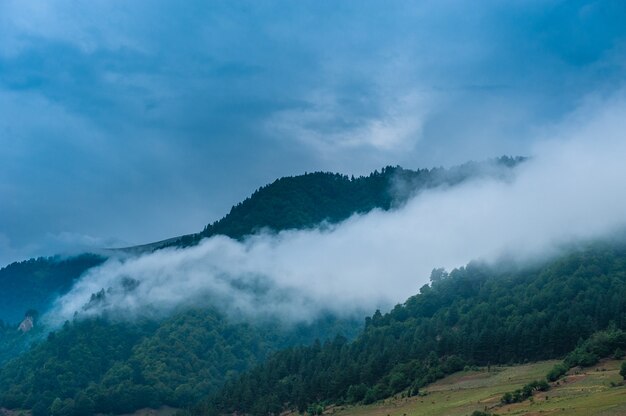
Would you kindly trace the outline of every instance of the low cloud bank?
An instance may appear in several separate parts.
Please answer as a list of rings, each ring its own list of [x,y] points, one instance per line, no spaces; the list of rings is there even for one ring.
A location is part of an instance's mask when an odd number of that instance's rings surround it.
[[[504,256],[522,261],[553,254],[568,243],[603,237],[626,226],[626,101],[620,98],[607,103],[585,106],[564,123],[545,133],[550,139],[537,146],[531,159],[520,166],[511,180],[481,179],[448,189],[436,189],[421,193],[400,208],[389,212],[377,211],[355,216],[331,228],[255,235],[241,243],[220,235],[203,241],[197,246],[185,249],[169,249],[125,260],[114,259],[89,272],[65,295],[58,299],[47,319],[58,322],[74,317],[106,313],[120,313],[124,316],[165,313],[188,304],[212,304],[230,311],[256,316],[282,316],[294,320],[309,319],[321,311],[344,313],[390,306],[403,301],[426,283],[433,267],[455,268],[475,259],[492,261]]]

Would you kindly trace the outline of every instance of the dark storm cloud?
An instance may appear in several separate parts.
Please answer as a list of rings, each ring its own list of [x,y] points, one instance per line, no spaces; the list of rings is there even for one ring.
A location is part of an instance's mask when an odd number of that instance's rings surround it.
[[[621,1],[546,1],[427,2],[192,2],[102,1],[84,2],[4,1],[0,7],[0,257],[2,262],[87,245],[134,244],[199,230],[253,190],[278,176],[322,169],[361,174],[385,164],[402,164],[408,167],[448,164],[500,155],[529,153],[536,131],[561,119],[590,95],[605,95],[622,83],[625,74],[625,7]]]

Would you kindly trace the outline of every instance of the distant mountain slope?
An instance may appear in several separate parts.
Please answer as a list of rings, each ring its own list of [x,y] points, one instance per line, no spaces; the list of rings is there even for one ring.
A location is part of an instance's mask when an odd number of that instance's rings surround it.
[[[18,329],[18,325],[9,325],[0,321],[0,367],[10,360],[29,348],[34,343],[41,339],[45,333],[37,323],[28,333],[24,333]]]
[[[448,273],[439,269],[434,271],[429,285],[387,314],[376,313],[365,321],[365,328],[353,343],[349,339],[359,325],[331,318],[286,331],[269,323],[258,326],[227,320],[217,312],[209,310],[188,310],[159,323],[151,322],[122,324],[99,319],[69,323],[45,341],[0,370],[0,406],[34,409],[34,415],[53,414],[79,415],[83,410],[120,413],[148,406],[171,405],[184,408],[192,406],[202,395],[214,393],[211,400],[195,409],[194,414],[278,414],[285,409],[305,409],[320,404],[370,403],[399,392],[413,394],[429,383],[467,366],[530,361],[564,356],[583,340],[602,329],[626,329],[626,246],[616,242],[592,245],[546,263],[520,268],[507,264],[491,266],[474,263]],[[247,371],[250,366],[263,361],[269,352],[286,346],[310,344],[316,338],[323,338],[320,342],[279,351],[253,370]],[[226,387],[219,393],[214,392],[226,381]]]
[[[0,269],[0,319],[10,323],[19,323],[23,318],[26,311],[30,309],[34,309],[40,312],[46,311],[52,300],[69,289],[74,281],[86,270],[102,263],[106,258],[93,254],[83,254],[78,256],[68,257],[42,257],[14,263]]]
[[[387,167],[366,176],[356,178],[338,174],[320,172],[281,178],[260,188],[245,200],[232,207],[229,213],[219,220],[209,225],[200,233],[174,238],[149,244],[121,249],[124,253],[132,255],[168,247],[182,247],[196,244],[203,238],[219,234],[240,238],[265,228],[275,231],[313,227],[324,221],[334,223],[344,220],[356,213],[364,213],[376,208],[387,210],[406,201],[410,196],[425,189],[441,186],[453,186],[468,180],[486,176],[503,178],[510,174],[512,169],[525,159],[520,157],[503,157],[483,162],[471,162],[447,169],[441,168],[410,170],[399,167]],[[27,309],[33,308],[41,312],[45,311],[53,298],[69,289],[76,278],[90,268],[103,262],[106,257],[90,254],[78,256],[38,258],[12,264],[0,270],[0,319],[12,323],[19,322]],[[108,253],[115,256],[115,249]]]
[[[412,195],[426,189],[441,186],[453,186],[468,180],[486,176],[504,178],[511,174],[512,169],[525,159],[521,158],[503,157],[479,163],[472,162],[448,169],[441,168],[409,170],[398,167],[386,167],[367,176],[355,178],[333,173],[314,173],[278,179],[254,192],[250,197],[234,206],[223,218],[209,225],[200,233],[166,240],[150,244],[122,249],[125,255],[133,255],[168,247],[181,247],[195,244],[204,238],[219,234],[240,238],[265,228],[275,231],[313,227],[325,221],[335,223],[345,219],[356,213],[364,213],[376,208],[386,210],[403,203]],[[56,296],[65,293],[79,276],[89,269],[105,261],[107,257],[91,254],[84,254],[79,256],[38,258],[12,264],[0,270],[0,319],[8,323],[0,333],[0,357],[4,360],[25,348],[34,334],[19,337],[15,329],[27,310],[32,309],[44,313]],[[113,249],[107,255],[117,255]]]
[[[84,401],[84,396],[73,396],[83,392],[101,409],[114,409],[96,401],[102,396],[109,400],[131,385],[142,391],[154,391],[154,383],[160,386],[155,396],[151,393],[144,397],[157,397],[156,402],[140,402],[143,406],[158,403],[179,405],[192,403],[200,393],[205,394],[223,382],[230,374],[227,367],[214,367],[206,374],[206,356],[216,352],[217,345],[204,342],[214,336],[229,339],[227,333],[233,329],[229,325],[205,329],[212,335],[208,338],[194,338],[200,329],[191,316],[186,316],[181,323],[184,329],[172,337],[172,332],[158,330],[158,348],[167,348],[161,341],[167,338],[174,346],[179,339],[202,347],[190,356],[196,367],[179,363],[187,378],[195,380],[195,370],[209,381],[182,387],[177,378],[136,378],[138,365],[142,360],[132,354],[141,349],[137,340],[152,336],[152,329],[140,328],[139,333],[129,326],[119,325],[113,330],[123,334],[126,330],[130,346],[120,342],[120,351],[113,345],[107,346],[109,329],[106,325],[72,324],[61,331],[69,331],[68,342],[82,345],[71,358],[54,336],[18,360],[3,371],[4,388],[18,383],[18,378],[28,374],[29,379],[19,379],[20,386],[33,394],[25,398],[13,391],[2,400],[10,404],[20,401],[26,407],[41,403],[50,408],[53,394],[61,395],[65,400]],[[523,159],[503,157],[486,162],[466,164],[449,169],[438,168],[413,171],[395,167],[388,167],[364,177],[354,178],[332,173],[315,173],[280,179],[259,189],[244,201],[234,206],[224,218],[209,225],[201,233],[122,250],[131,255],[166,247],[181,247],[195,244],[203,238],[218,234],[241,238],[265,228],[275,231],[313,227],[323,222],[336,223],[356,213],[364,213],[376,208],[386,210],[402,204],[412,195],[426,189],[442,186],[453,186],[468,180],[486,176],[505,179]],[[5,302],[1,303],[0,317],[18,323],[26,309],[34,308],[44,313],[52,299],[67,290],[78,277],[87,270],[105,261],[104,257],[86,254],[70,258],[40,258],[10,265],[0,271],[0,286]],[[62,377],[39,388],[28,383],[49,378],[50,374],[38,372],[45,361],[28,362],[32,352],[56,364],[44,368],[59,374],[73,374],[73,380],[97,384],[105,374],[92,365],[90,359],[110,350],[120,366],[129,360],[122,372],[99,387],[98,394],[85,390],[85,384],[75,385]],[[8,325],[0,333],[0,357],[4,360],[29,344],[29,340],[16,333],[15,326]],[[312,339],[310,330],[294,335],[284,335],[282,343],[268,343],[273,346],[298,344]],[[167,369],[178,360],[166,351],[160,362],[149,362],[159,355],[147,354],[147,366]],[[337,322],[316,333],[323,337],[340,327],[347,336],[358,325],[353,322]],[[266,352],[256,351],[254,345],[244,345],[238,353],[247,354],[247,347],[254,351],[245,366],[263,357]],[[91,329],[100,331],[95,338],[103,340],[104,344],[87,342]],[[85,366],[89,368],[87,374],[76,374]],[[77,368],[66,360],[82,362]],[[278,336],[271,331],[260,338]],[[115,342],[117,335],[109,338]],[[130,367],[132,377],[128,379]]]
[[[516,270],[509,265],[487,266],[475,263],[448,273],[437,270],[432,275],[432,285],[425,285],[419,293],[383,316],[379,311],[367,319],[365,331],[352,343],[340,338],[322,345],[289,349],[278,353],[260,366],[228,384],[222,392],[198,410],[197,414],[277,414],[286,409],[304,410],[314,403],[370,403],[403,391],[414,393],[423,386],[472,363],[485,364],[520,362],[561,357],[594,332],[608,328],[626,329],[626,246],[622,243],[594,245],[545,264]]]
[[[335,173],[319,172],[290,177],[284,177],[260,188],[243,201],[232,207],[229,213],[221,219],[206,226],[203,232],[144,246],[151,249],[175,246],[186,246],[195,244],[203,238],[219,234],[238,239],[264,228],[276,231],[307,228],[315,226],[323,222],[336,223],[346,219],[356,213],[366,213],[376,208],[386,210],[401,204],[418,192],[440,186],[453,186],[468,180],[489,176],[499,178],[507,177],[513,168],[526,159],[520,157],[503,157],[483,162],[471,162],[447,169],[441,168],[411,170],[398,167],[386,167],[367,176],[351,177]]]

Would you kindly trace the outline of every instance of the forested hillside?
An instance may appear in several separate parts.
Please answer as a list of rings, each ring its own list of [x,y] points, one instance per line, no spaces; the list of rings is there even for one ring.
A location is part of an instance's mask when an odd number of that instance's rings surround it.
[[[58,295],[67,291],[75,280],[86,270],[100,264],[104,261],[104,257],[93,254],[84,254],[77,256],[64,258],[59,256],[33,259],[13,263],[0,270],[0,287],[2,291],[2,298],[0,304],[0,319],[11,324],[19,323],[23,319],[25,311],[32,309],[42,312],[46,310],[50,304]]]
[[[18,325],[8,324],[0,321],[0,368],[9,360],[29,348],[32,343],[38,341],[45,333],[35,319],[35,327],[27,333],[24,333],[18,329]]]
[[[170,239],[163,243],[156,243],[123,249],[131,254],[154,250],[161,248],[193,245],[204,238],[219,234],[240,238],[263,228],[279,231],[287,229],[311,227],[324,221],[338,222],[354,214],[367,212],[375,208],[388,209],[423,189],[439,186],[452,186],[473,178],[488,176],[503,178],[511,173],[511,169],[525,159],[504,156],[497,159],[478,163],[472,162],[447,169],[441,168],[410,170],[397,167],[386,167],[367,176],[355,178],[337,174],[321,172],[282,178],[260,188],[244,201],[232,207],[229,213],[219,220],[209,225],[200,233]],[[59,256],[33,259],[14,263],[0,270],[0,285],[4,298],[0,305],[0,319],[12,324],[20,321],[25,311],[31,308],[43,313],[56,296],[67,291],[77,277],[90,268],[103,262],[105,258],[99,255],[86,254],[78,256],[63,258]]]
[[[229,213],[221,219],[206,226],[201,233],[184,236],[177,240],[168,241],[161,246],[185,245],[196,244],[200,239],[219,234],[229,236],[237,239],[264,228],[276,231],[291,229],[300,229],[312,227],[324,221],[335,223],[346,219],[356,213],[364,213],[376,208],[387,210],[404,202],[410,197],[426,189],[441,186],[453,186],[468,180],[488,176],[503,179],[511,174],[511,169],[526,159],[519,157],[503,157],[479,163],[471,162],[447,169],[439,168],[413,170],[388,166],[367,176],[355,177],[335,173],[319,172],[290,177],[284,177],[260,188],[242,202],[232,207]]]
[[[287,346],[303,345],[342,334],[341,343],[353,338],[363,322],[329,316],[307,325],[286,328],[265,323],[260,326],[230,321],[216,310],[184,310],[175,316],[160,322],[150,321],[111,322],[104,319],[70,322],[23,355],[0,368],[0,406],[31,408],[35,414],[84,414],[85,409],[103,412],[127,412],[146,406],[169,405],[179,407],[187,407],[216,392],[226,380],[263,361],[269,353]],[[330,173],[316,173],[280,179],[260,189],[243,202],[233,207],[228,215],[207,227],[201,233],[169,242],[165,245],[183,246],[197,243],[202,238],[217,234],[240,238],[264,228],[278,231],[286,229],[311,227],[326,221],[332,223],[375,208],[388,209],[401,204],[411,195],[428,188],[453,185],[485,175],[505,179],[522,159],[504,157],[484,163],[470,163],[449,169],[427,169],[415,171],[389,167],[365,177],[354,178]],[[5,272],[7,298],[16,290],[15,302],[5,308],[20,319],[25,308],[39,307],[42,313],[51,299],[69,288],[74,280],[87,269],[105,261],[100,256],[85,255],[65,260],[54,258],[32,260],[7,267]],[[6,358],[28,344],[25,337],[16,333],[15,327],[8,326],[0,336],[0,345],[8,346]]]
[[[18,358],[5,365],[0,371],[0,407],[33,409],[33,415],[83,415],[95,412],[118,413],[130,412],[143,407],[157,407],[163,405],[182,407],[190,406],[221,387],[225,381],[263,360],[271,352],[288,346],[310,344],[316,339],[324,339],[341,334],[353,338],[361,326],[358,321],[325,316],[310,324],[286,325],[279,322],[266,322],[250,323],[231,321],[217,311],[205,309],[192,309],[178,314],[162,322],[139,320],[116,322],[104,319],[93,319],[66,323],[60,330],[50,333],[46,339]]]
[[[412,395],[426,384],[469,364],[508,363],[561,357],[595,332],[609,327],[626,329],[626,249],[623,244],[597,244],[546,264],[517,270],[509,265],[490,266],[473,263],[448,274],[440,270],[434,270],[431,285],[424,286],[419,293],[384,315],[378,312],[366,320],[366,329],[353,343],[341,338],[307,347],[292,348],[279,352],[259,367],[228,383],[224,389],[197,410],[196,414],[230,412],[258,414],[276,414],[287,408],[303,411],[313,403],[370,403],[406,389]]]
[[[626,0],[409,1],[353,0],[168,0],[0,0],[0,416],[626,416]]]

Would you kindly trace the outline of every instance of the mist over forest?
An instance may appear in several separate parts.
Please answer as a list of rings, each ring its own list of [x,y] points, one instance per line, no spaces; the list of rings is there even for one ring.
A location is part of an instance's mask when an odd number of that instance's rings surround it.
[[[452,416],[626,414],[626,6],[618,0],[475,2],[450,1],[270,2],[71,1],[8,0],[0,3],[0,416],[148,415],[171,416],[279,415]]]
[[[585,122],[575,117],[553,131],[553,139],[539,147],[533,156],[513,168],[481,166],[486,172],[454,186],[441,185],[412,194],[388,210],[376,209],[366,213],[355,214],[338,223],[321,225],[304,230],[260,231],[241,240],[218,236],[203,239],[194,247],[166,249],[127,259],[113,259],[83,276],[68,293],[57,300],[48,318],[62,323],[77,313],[87,315],[118,311],[127,316],[171,310],[182,304],[199,304],[209,297],[227,309],[250,315],[275,315],[297,320],[307,320],[319,312],[330,311],[341,315],[361,310],[388,309],[427,283],[432,269],[441,267],[451,270],[473,261],[494,262],[503,259],[519,264],[545,260],[578,244],[621,235],[626,224],[626,197],[619,191],[626,178],[622,157],[626,152],[626,142],[621,139],[626,127],[626,117],[621,100],[595,108],[585,108]],[[513,170],[507,175],[498,174],[498,169]],[[101,297],[91,297],[103,289]]]

